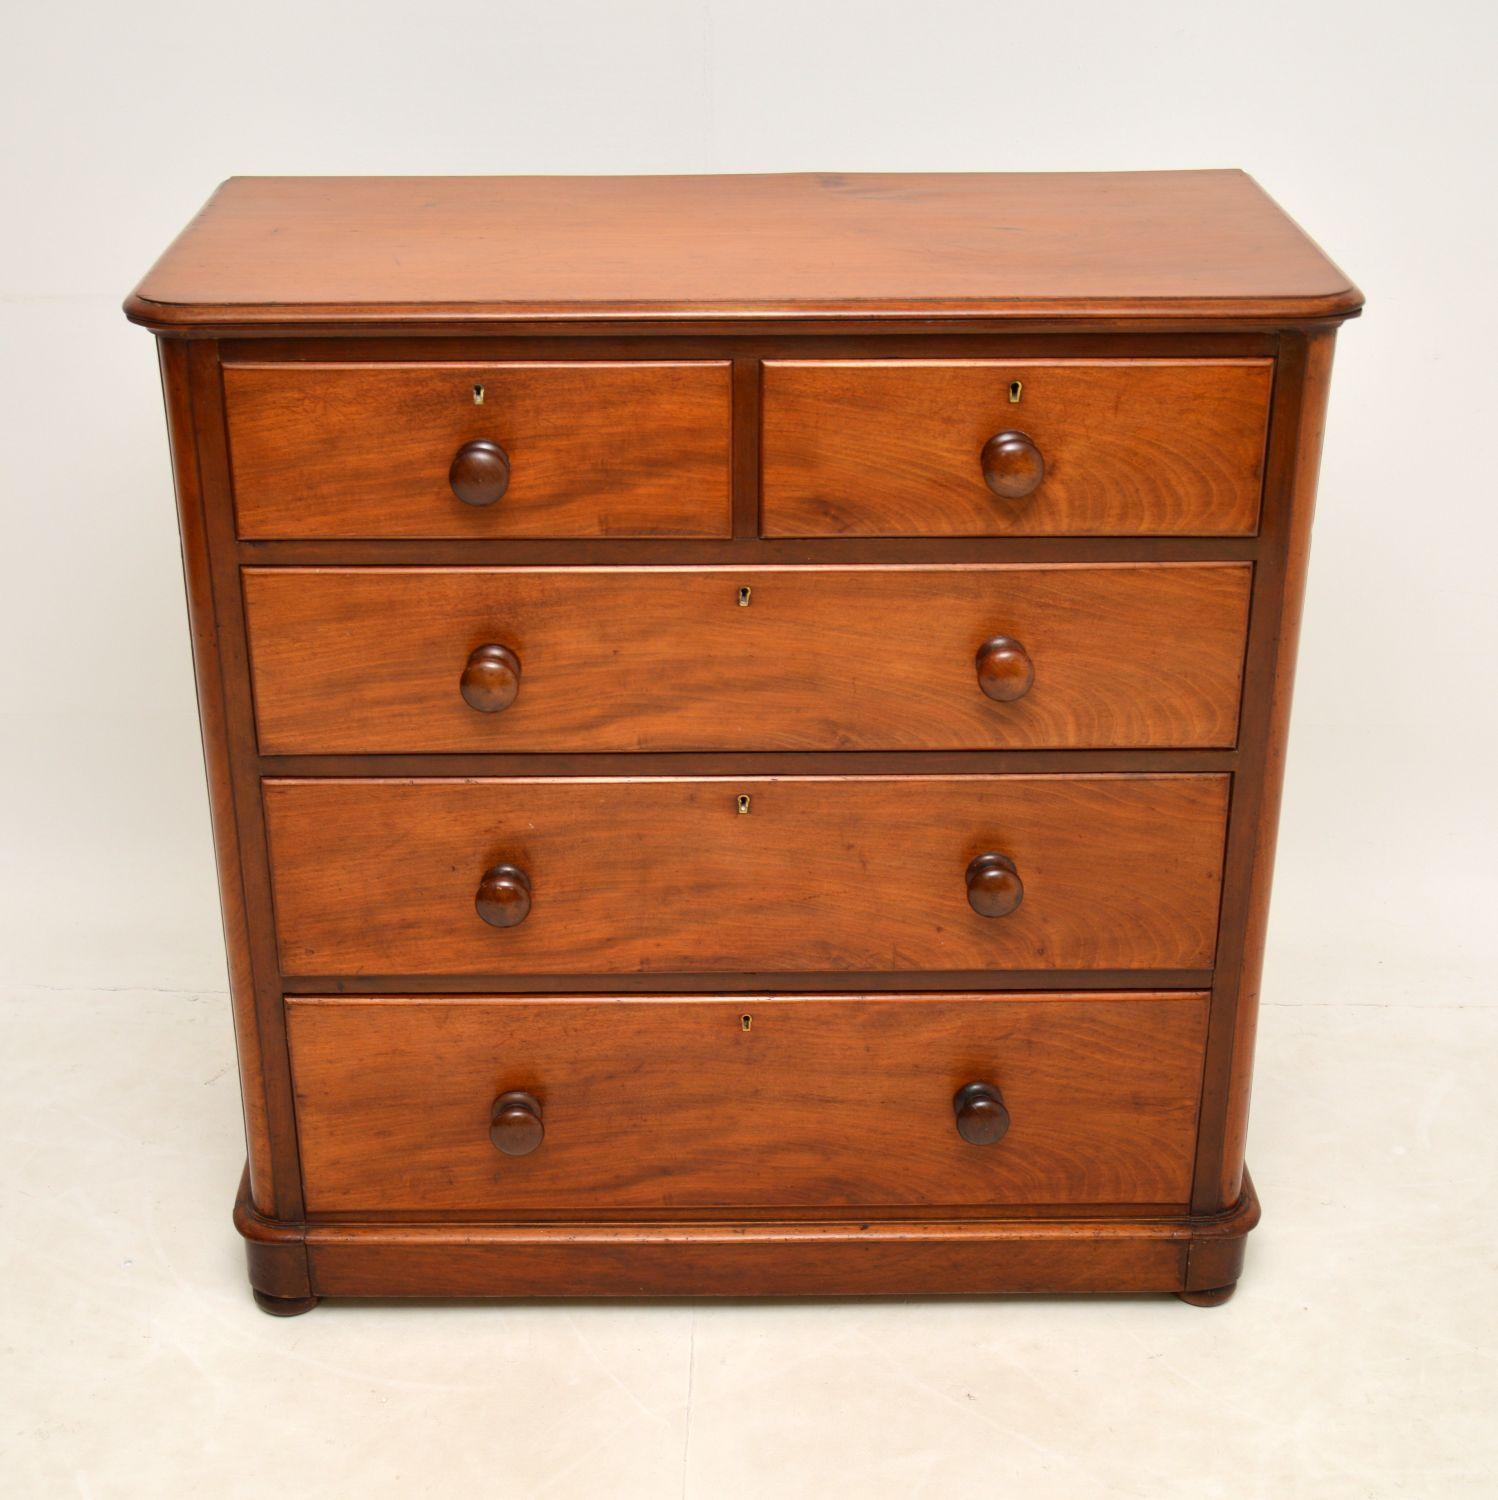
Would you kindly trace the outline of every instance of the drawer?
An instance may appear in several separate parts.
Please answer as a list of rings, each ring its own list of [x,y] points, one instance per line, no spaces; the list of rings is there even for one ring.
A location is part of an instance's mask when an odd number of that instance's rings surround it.
[[[530,751],[941,749],[1004,747],[1225,747],[1235,740],[1251,573],[1249,564],[1105,566],[879,567],[836,569],[247,569],[244,581],[260,747],[266,754]]]
[[[263,783],[282,971],[294,975],[498,975],[1046,969],[1201,969],[1213,961],[1228,785],[1226,775],[898,777],[375,779],[283,779]]]
[[[620,1209],[1137,1204],[1181,1210],[1189,1199],[1208,997],[1176,992],[1139,994],[899,995],[875,998],[591,999],[522,1000],[292,997],[286,1003],[306,1206],[311,1213],[398,1211],[596,1212]],[[959,1134],[955,1097],[973,1082],[992,1089],[962,1117],[976,1144]],[[509,1151],[490,1143],[495,1102],[512,1093],[495,1133]]]
[[[1257,530],[1272,368],[1268,359],[1219,360],[917,361],[774,361],[763,369],[763,530],[769,536],[1102,535],[1249,535]]]
[[[493,364],[245,364],[226,367],[224,381],[238,527],[246,538],[726,537],[730,532],[730,366],[725,362],[576,362]]]

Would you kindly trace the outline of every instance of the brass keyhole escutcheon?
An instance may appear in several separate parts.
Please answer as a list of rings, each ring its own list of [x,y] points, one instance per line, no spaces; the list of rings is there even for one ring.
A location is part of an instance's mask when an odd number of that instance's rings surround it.
[[[741,586],[738,590],[737,600],[739,607],[750,607],[752,590],[751,586]]]
[[[473,405],[478,406],[483,405],[485,400],[485,387],[481,384],[473,384],[472,391]]]
[[[737,798],[736,804],[738,815],[749,815],[751,808],[751,797],[747,794],[740,794]]]
[[[1021,401],[1023,389],[1023,385],[1022,381],[1016,380],[1009,384],[1009,402],[1012,404],[1017,404]]]
[[[752,1024],[752,1015],[745,1013],[740,1015],[739,1020],[742,1031],[747,1033],[751,1030]]]

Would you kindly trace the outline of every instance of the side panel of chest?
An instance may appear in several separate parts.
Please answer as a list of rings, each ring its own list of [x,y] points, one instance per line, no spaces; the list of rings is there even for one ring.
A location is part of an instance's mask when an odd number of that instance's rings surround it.
[[[1229,535],[1108,520],[973,536],[935,489],[921,502],[932,531],[775,539],[767,486],[764,539],[727,530],[747,531],[759,491],[757,365],[733,339],[693,339],[678,364],[736,373],[721,517],[694,533],[524,531],[372,530],[356,494],[317,480],[339,519],[313,532],[239,537],[218,346],[168,344],[164,352],[245,1093],[252,1184],[240,1211],[258,1287],[275,1295],[1133,1289],[1197,1291],[1230,1283],[1257,1209],[1241,1169],[1253,1030],[1295,633],[1331,345],[1328,334],[1277,338],[1272,359],[1228,355],[1226,369],[1273,367],[1261,514]],[[961,986],[974,1040],[988,1035],[985,993],[1095,985],[1102,1016],[1146,1016],[1146,989],[1176,983],[1160,1014],[1194,1018],[1143,1052],[1117,1041],[1117,1095],[1098,1103],[1100,1163],[1073,1141],[1057,1178],[1031,1153],[982,1191],[960,1153],[944,1168],[948,1219],[841,1130],[845,1112],[895,1073],[827,1075],[758,1198],[704,1153],[677,1186],[608,1176],[607,1153],[570,1154],[516,1199],[482,1191],[493,1147],[458,1132],[440,1100],[401,1152],[425,1166],[393,1188],[398,1162],[365,1149],[361,1059],[378,1075],[385,996],[433,1016],[470,1006],[473,1024],[426,1028],[394,1051],[419,1062],[427,1046],[475,1076],[525,1043],[556,1077],[576,1059],[517,1001],[472,1001],[469,986],[597,996],[661,983],[652,1046],[588,1062],[590,1098],[612,1100],[631,1058],[674,1079],[672,1004],[735,1015],[777,973],[790,990],[823,991],[827,1057],[858,1040],[852,1004],[880,969],[915,1038]],[[1031,1100],[1067,1141],[1066,1077],[1082,1084],[1107,1027],[1075,1026],[1085,1001],[1035,996],[1030,1047],[1056,1085]],[[473,649],[511,630],[524,667],[518,697],[492,717],[464,702],[459,679]],[[990,614],[1032,657],[1034,685],[1007,703],[984,693],[975,660]],[[522,925],[498,931],[475,914],[475,886],[496,860],[526,865],[534,904]],[[1025,894],[1010,914],[985,918],[970,901],[970,865],[991,852],[1014,858]],[[564,348],[464,341],[461,369],[566,361]],[[347,1003],[353,1025],[303,1046],[303,1079],[294,1076],[296,1016]],[[394,509],[462,504],[429,477],[388,491]],[[671,461],[632,495],[658,516],[690,491],[666,483]],[[831,1130],[837,1170],[815,1187],[816,1133]],[[1051,492],[1060,507],[1113,503],[1091,486]],[[370,365],[401,364],[413,345],[369,343]],[[659,363],[659,337],[630,360],[628,339],[613,341],[615,363]],[[1149,360],[1149,339],[1113,340],[1107,358]],[[754,1117],[732,1114],[727,1139],[749,1152]],[[1139,1099],[1145,1135],[1130,1145],[1126,1098]],[[419,1095],[431,1070],[399,1071],[390,1076]],[[1207,335],[1171,349],[1211,364]],[[828,1215],[863,1212],[877,1221],[868,1235]],[[910,1147],[928,1170],[950,1141]],[[562,503],[607,521],[580,488]],[[1072,1183],[1040,1213],[1046,1181]]]

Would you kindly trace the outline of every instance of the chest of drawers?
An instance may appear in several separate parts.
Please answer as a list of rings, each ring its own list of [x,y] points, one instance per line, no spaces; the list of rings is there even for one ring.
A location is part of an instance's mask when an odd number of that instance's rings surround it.
[[[1334,332],[1361,304],[1347,278],[1241,173],[573,179],[235,179],[223,186],[126,304],[159,337],[249,1146],[236,1216],[261,1306],[298,1313],[325,1296],[580,1296],[1162,1291],[1210,1305],[1232,1290],[1258,1209],[1243,1163],[1254,1032],[1297,629]]]

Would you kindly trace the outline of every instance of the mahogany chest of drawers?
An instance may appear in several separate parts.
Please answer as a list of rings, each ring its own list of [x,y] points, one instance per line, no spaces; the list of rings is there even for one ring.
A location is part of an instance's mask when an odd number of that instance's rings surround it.
[[[1297,629],[1335,327],[1360,309],[1356,288],[1243,174],[230,180],[126,304],[160,340],[249,1146],[236,1217],[260,1305],[289,1314],[328,1296],[700,1295],[1156,1290],[1211,1304],[1232,1290],[1258,1209],[1243,1163],[1254,1032]]]

